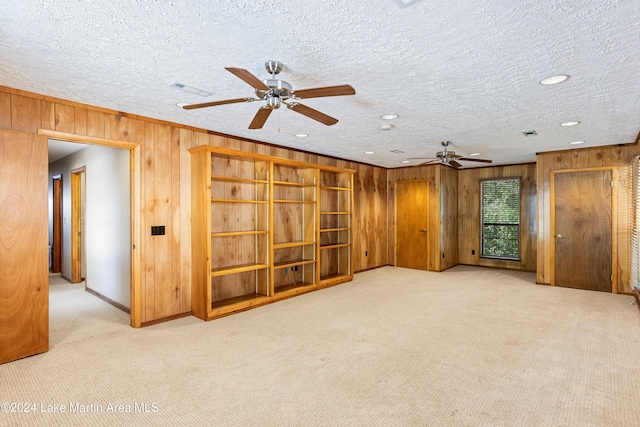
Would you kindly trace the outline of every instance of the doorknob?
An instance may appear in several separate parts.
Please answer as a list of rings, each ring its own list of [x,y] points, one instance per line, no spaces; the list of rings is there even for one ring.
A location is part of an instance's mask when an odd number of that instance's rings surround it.
[[[426,232],[426,229],[421,229],[420,232],[424,232],[422,233]]]
[[[560,234],[556,234],[555,237],[558,238],[562,238],[564,237]]]

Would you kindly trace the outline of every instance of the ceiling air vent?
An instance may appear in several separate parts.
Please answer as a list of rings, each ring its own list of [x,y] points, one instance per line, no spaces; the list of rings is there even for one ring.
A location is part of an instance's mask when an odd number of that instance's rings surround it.
[[[205,97],[211,96],[213,93],[209,92],[196,88],[176,82],[171,85],[171,87],[174,87],[193,94],[199,95]]]
[[[524,131],[522,132],[525,137],[529,137],[538,135],[538,133],[534,130],[530,130],[528,131]]]
[[[404,154],[404,152],[400,150],[392,150],[389,152],[393,153],[398,154]]]

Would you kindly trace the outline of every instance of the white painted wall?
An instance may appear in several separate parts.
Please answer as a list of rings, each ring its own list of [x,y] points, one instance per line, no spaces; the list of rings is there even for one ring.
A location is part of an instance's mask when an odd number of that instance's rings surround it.
[[[93,146],[89,146],[49,165],[49,205],[52,212],[52,197],[51,180],[53,176],[61,174],[63,183],[63,224],[62,228],[63,238],[62,275],[71,278],[71,170],[86,166],[86,269],[87,287],[130,309],[130,154],[128,150]],[[50,217],[49,228],[52,236],[52,225]]]

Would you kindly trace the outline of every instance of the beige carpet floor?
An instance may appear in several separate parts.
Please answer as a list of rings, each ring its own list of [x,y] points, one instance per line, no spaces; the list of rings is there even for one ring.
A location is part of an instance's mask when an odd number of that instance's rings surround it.
[[[137,330],[128,327],[128,315],[84,291],[82,286],[55,283],[50,287],[51,315],[51,348],[50,352],[0,366],[0,403],[29,404],[30,413],[0,413],[1,426],[130,426],[135,425],[192,426],[640,426],[640,314],[633,297],[536,285],[534,274],[461,266],[439,273],[387,267],[358,274],[352,282],[210,322],[190,317]]]

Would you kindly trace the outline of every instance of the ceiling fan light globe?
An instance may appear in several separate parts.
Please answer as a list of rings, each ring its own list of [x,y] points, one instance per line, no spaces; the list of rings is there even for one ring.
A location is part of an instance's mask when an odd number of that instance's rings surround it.
[[[281,104],[281,100],[279,96],[277,96],[271,95],[266,98],[267,103],[266,107],[269,109],[277,109],[279,108]]]

